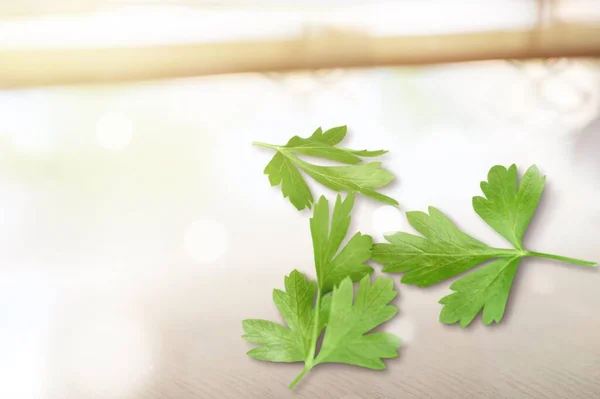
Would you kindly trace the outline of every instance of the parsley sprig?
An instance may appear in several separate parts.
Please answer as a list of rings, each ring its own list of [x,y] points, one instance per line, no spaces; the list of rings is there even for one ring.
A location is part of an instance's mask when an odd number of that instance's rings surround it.
[[[271,186],[280,185],[284,198],[289,198],[290,202],[299,210],[311,207],[314,201],[311,191],[301,171],[319,183],[337,192],[359,193],[390,205],[398,205],[397,201],[392,198],[380,193],[376,190],[389,184],[394,178],[393,174],[381,167],[381,162],[362,163],[364,157],[374,157],[386,154],[386,150],[354,150],[335,146],[345,138],[347,131],[347,126],[339,126],[323,132],[320,127],[308,138],[294,136],[284,145],[276,145],[253,141],[253,145],[269,148],[277,152],[263,172],[268,175]],[[342,166],[319,166],[301,159],[298,155],[305,155],[338,162],[348,165]]]
[[[342,243],[348,232],[355,195],[350,194],[344,201],[338,194],[331,218],[329,212],[329,202],[322,196],[314,208],[313,216],[310,221],[317,281],[311,281],[303,274],[295,270],[285,277],[285,290],[274,289],[273,299],[287,326],[267,320],[249,319],[243,321],[244,339],[258,346],[248,352],[249,356],[259,360],[275,362],[304,362],[304,368],[290,386],[290,390],[316,365],[324,363],[343,363],[378,370],[386,368],[383,359],[395,358],[401,342],[395,335],[384,332],[368,333],[373,329],[391,319],[399,310],[389,303],[396,297],[392,278],[376,278],[372,283],[370,275],[374,270],[365,263],[371,258],[372,238],[357,232],[343,248]],[[320,351],[316,351],[317,341],[325,329],[323,341]],[[353,283],[359,281],[357,292],[355,297]]]
[[[440,315],[440,321],[449,324],[459,322],[462,327],[469,325],[479,312],[483,310],[483,323],[487,325],[502,319],[513,280],[521,259],[528,257],[539,257],[563,261],[583,266],[595,266],[596,263],[557,255],[531,251],[524,248],[523,237],[540,201],[546,180],[535,165],[527,169],[519,184],[516,165],[508,167],[493,166],[488,174],[488,180],[480,184],[485,197],[477,196],[473,198],[473,209],[484,221],[513,245],[512,249],[493,248],[463,232],[437,208],[429,207],[429,213],[419,212],[407,212],[407,218],[411,226],[424,236],[400,232],[385,236],[388,243],[375,244],[373,250],[373,260],[384,264],[383,272],[404,272],[401,282],[426,287],[454,277],[490,260],[494,261],[454,282],[450,287],[455,292],[441,299],[440,303],[444,305]]]

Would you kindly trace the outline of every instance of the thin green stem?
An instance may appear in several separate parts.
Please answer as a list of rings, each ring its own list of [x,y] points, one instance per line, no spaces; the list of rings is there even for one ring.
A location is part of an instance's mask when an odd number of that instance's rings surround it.
[[[288,389],[293,389],[296,384],[315,366],[314,359],[316,350],[316,346],[319,333],[319,324],[321,297],[321,292],[320,287],[317,290],[317,298],[315,306],[315,310],[312,335],[311,340],[311,346],[309,352],[305,361],[305,365],[303,369],[299,375],[293,380]]]
[[[312,367],[311,365],[309,368],[306,364],[302,371],[292,382],[288,387],[290,390],[294,388],[297,383],[309,372]]]
[[[597,265],[596,262],[592,262],[573,258],[550,254],[530,251],[527,251],[525,255],[530,256],[542,258],[545,258],[562,261],[574,264],[593,267]]]
[[[254,142],[251,143],[253,144],[251,145],[264,147],[277,150],[278,148],[278,146],[266,143],[254,141]]]
[[[319,333],[319,324],[321,297],[321,290],[319,286],[316,293],[317,297],[315,307],[315,311],[313,328],[311,342],[311,348],[308,356],[307,357],[307,363],[313,364],[316,348],[317,341]]]

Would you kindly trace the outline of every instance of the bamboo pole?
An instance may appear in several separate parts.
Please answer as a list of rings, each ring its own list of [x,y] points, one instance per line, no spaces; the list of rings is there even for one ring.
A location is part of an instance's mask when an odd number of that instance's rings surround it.
[[[310,69],[419,65],[487,60],[574,57],[600,57],[600,27],[560,25],[528,31],[492,32],[428,36],[394,37],[371,37],[353,34],[332,34],[286,41],[222,43],[156,46],[128,48],[45,50],[0,50],[0,88],[12,88],[53,85],[89,84],[198,76],[233,73],[303,70]]]

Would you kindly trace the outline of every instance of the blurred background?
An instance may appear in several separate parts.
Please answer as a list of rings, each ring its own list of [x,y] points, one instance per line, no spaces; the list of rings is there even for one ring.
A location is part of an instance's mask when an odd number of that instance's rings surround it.
[[[521,268],[511,296],[509,313],[501,326],[484,328],[478,320],[468,331],[438,324],[439,298],[448,291],[446,283],[427,291],[401,286],[400,315],[387,327],[407,342],[400,358],[383,374],[347,367],[322,367],[291,395],[285,388],[300,368],[255,362],[244,356],[249,346],[240,339],[242,318],[258,317],[279,320],[270,293],[293,267],[313,275],[308,212],[298,213],[262,173],[272,154],[250,146],[253,140],[282,144],[293,135],[307,136],[319,126],[349,125],[348,147],[391,150],[382,162],[399,178],[385,193],[399,200],[401,211],[359,198],[352,226],[380,240],[385,232],[408,229],[402,212],[435,205],[450,215],[463,229],[493,245],[506,246],[471,210],[470,201],[491,165],[516,163],[523,170],[535,162],[548,177],[547,191],[527,241],[531,249],[598,261],[600,164],[600,2],[596,0],[422,0],[374,1],[352,0],[129,0],[9,0],[0,4],[0,398],[121,398],[587,398],[600,397],[600,347],[596,338],[600,326],[598,273],[533,259]],[[314,194],[333,194],[313,184]]]

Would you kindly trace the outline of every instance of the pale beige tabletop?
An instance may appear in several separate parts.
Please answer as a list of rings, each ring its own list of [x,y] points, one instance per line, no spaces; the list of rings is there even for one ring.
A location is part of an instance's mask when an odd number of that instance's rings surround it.
[[[469,233],[494,246],[508,245],[471,210],[471,197],[479,194],[479,183],[492,165],[517,163],[522,170],[535,162],[547,176],[547,190],[525,240],[530,249],[600,261],[600,171],[600,126],[593,121],[599,108],[599,69],[587,63],[567,64],[568,78],[543,84],[541,94],[535,90],[536,68],[525,70],[501,62],[411,70],[369,70],[283,76],[248,75],[129,85],[0,92],[0,304],[0,393],[2,398],[94,399],[393,398],[542,398],[600,398],[600,273],[541,259],[522,262],[502,324],[484,328],[479,318],[467,329],[439,324],[440,298],[450,291],[446,282],[427,290],[398,284],[400,314],[384,327],[405,339],[398,359],[387,361],[388,371],[376,372],[343,365],[318,365],[292,393],[286,387],[303,366],[257,362],[244,355],[252,346],[241,339],[244,318],[281,320],[271,299],[272,288],[282,288],[283,276],[295,268],[315,277],[307,212],[297,212],[261,174],[272,153],[249,145],[254,140],[283,144],[292,134],[308,135],[318,126],[349,125],[348,147],[391,150],[381,161],[399,178],[385,193],[398,199],[402,209],[395,211],[363,197],[357,198],[352,227],[379,240],[389,230],[409,230],[403,212],[437,206]],[[313,185],[316,195],[332,193]]]

